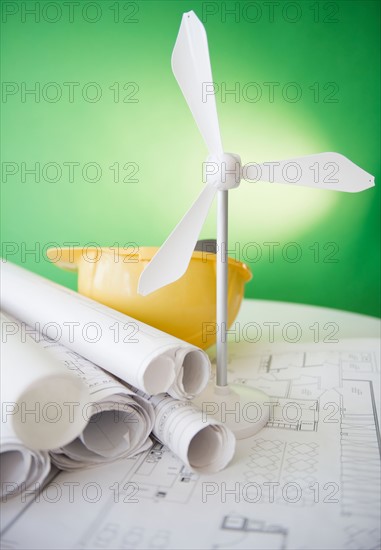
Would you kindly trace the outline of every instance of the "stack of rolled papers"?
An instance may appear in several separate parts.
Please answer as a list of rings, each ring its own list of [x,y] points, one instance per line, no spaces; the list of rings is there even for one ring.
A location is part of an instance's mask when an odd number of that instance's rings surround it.
[[[49,449],[52,462],[59,468],[67,470],[93,466],[132,456],[149,448],[151,444],[149,437],[152,430],[154,436],[181,458],[185,464],[199,472],[212,472],[224,468],[233,456],[235,448],[235,436],[222,424],[207,418],[200,409],[193,406],[189,399],[201,393],[210,379],[210,362],[205,352],[176,338],[9,263],[2,264],[2,284],[3,306],[8,313],[21,320],[8,319],[6,330],[6,341],[17,338],[30,342],[44,354],[46,363],[51,362],[65,371],[65,375],[87,389],[87,401],[74,406],[72,393],[66,392],[66,399],[77,416],[80,410],[82,425],[77,421],[71,438],[52,445],[51,429],[42,449]],[[36,442],[31,441],[28,419],[19,438],[30,447],[37,449]],[[42,378],[35,386],[45,396],[48,388]],[[15,361],[7,371],[17,378],[19,365]],[[27,364],[28,352],[23,343],[23,361]],[[10,415],[13,425],[17,426],[17,416],[15,411]],[[9,375],[7,386],[13,386]],[[14,341],[9,347],[18,348]]]
[[[61,412],[65,404],[81,421],[66,440],[46,437],[44,447],[49,449],[53,463],[58,467],[65,470],[94,466],[122,458],[130,457],[150,447],[151,443],[149,436],[153,428],[154,414],[152,405],[143,397],[136,395],[123,384],[94,364],[63,346],[45,337],[28,326],[22,327],[21,323],[12,318],[3,316],[3,323],[7,318],[7,323],[3,325],[3,334],[7,330],[6,348],[12,345],[16,347],[16,342],[22,338],[30,340],[33,338],[32,345],[36,344],[43,353],[44,360],[59,365],[73,383],[79,383],[88,389],[86,401],[79,402],[71,399],[67,394],[65,403],[49,402],[49,407]],[[13,363],[13,373],[18,369],[17,365]],[[50,423],[55,426],[56,414]],[[56,448],[56,441],[61,441],[60,447]],[[33,446],[39,446],[38,441],[33,441]],[[24,421],[24,427],[28,429],[28,423]],[[47,420],[47,414],[40,416]],[[33,374],[33,368],[28,371]]]
[[[145,450],[149,449],[152,443],[149,437],[153,427],[155,417],[152,405],[144,398],[135,394],[123,384],[98,366],[59,344],[36,333],[34,337],[39,339],[39,343],[53,356],[62,362],[71,373],[81,378],[88,387],[90,395],[89,401],[82,412],[87,424],[81,433],[74,440],[63,446],[50,452],[52,461],[59,469],[68,470],[95,466],[123,458],[131,457]]]

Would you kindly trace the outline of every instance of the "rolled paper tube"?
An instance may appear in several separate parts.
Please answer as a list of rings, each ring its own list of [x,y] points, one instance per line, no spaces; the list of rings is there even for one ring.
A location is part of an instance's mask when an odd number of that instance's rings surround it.
[[[1,427],[9,423],[17,436],[29,448],[39,450],[46,450],[67,444],[80,434],[86,425],[86,420],[83,415],[83,411],[89,401],[89,391],[84,382],[68,371],[62,364],[43,349],[27,334],[23,333],[21,325],[18,321],[1,313],[2,356],[1,367]]]
[[[169,391],[173,397],[190,398],[201,393],[208,383],[210,372],[210,361],[205,352],[183,341],[59,285],[2,259],[1,271],[2,305],[4,310],[34,328],[38,325],[39,331],[83,356],[126,382],[148,394],[158,394]]]
[[[235,436],[227,427],[215,420],[204,418],[201,410],[193,405],[190,401],[179,401],[165,395],[151,397],[150,401],[154,407],[156,418],[153,432],[156,438],[171,449],[187,466],[200,473],[211,473],[219,471],[226,467],[233,457],[235,450]]]

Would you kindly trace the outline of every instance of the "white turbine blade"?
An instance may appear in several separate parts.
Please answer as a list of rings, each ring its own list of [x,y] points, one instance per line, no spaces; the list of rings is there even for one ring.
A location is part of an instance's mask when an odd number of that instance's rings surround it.
[[[359,192],[374,186],[374,177],[342,155],[337,153],[328,152],[297,158],[267,162],[260,164],[247,164],[243,170],[243,177],[248,181],[262,181],[274,183],[281,183],[347,192]]]
[[[172,70],[191,111],[206,144],[210,154],[218,155],[223,153],[214,92],[210,93],[214,89],[210,61],[207,38],[204,26],[193,11],[183,14],[181,25],[172,56]]]
[[[210,185],[206,185],[196,200],[143,271],[140,277],[138,287],[138,293],[142,295],[147,295],[154,291],[179,279],[186,271],[196,244],[198,237],[216,193],[216,189]]]

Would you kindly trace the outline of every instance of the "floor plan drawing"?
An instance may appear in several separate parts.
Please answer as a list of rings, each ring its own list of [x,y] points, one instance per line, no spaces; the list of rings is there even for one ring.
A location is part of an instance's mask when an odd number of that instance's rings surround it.
[[[358,380],[344,379],[341,391],[343,402],[343,413],[341,423],[341,446],[342,450],[341,457],[342,464],[341,479],[343,496],[342,501],[343,514],[352,516],[367,515],[376,516],[380,507],[380,488],[381,484],[380,471],[381,442],[375,402],[374,390],[372,382],[368,380]]]
[[[254,550],[264,548],[270,548],[276,550],[282,550],[286,548],[287,534],[287,530],[281,526],[276,524],[267,524],[263,521],[259,521],[254,518],[231,514],[224,517],[221,526],[225,536],[229,534],[231,537],[228,544],[214,544],[213,549],[234,548],[245,548]]]
[[[261,388],[270,396],[270,421],[262,431],[252,438],[238,441],[236,455],[228,469],[212,475],[194,474],[168,449],[156,441],[151,448],[137,456],[108,466],[75,472],[60,472],[40,494],[26,504],[2,503],[2,510],[9,519],[4,523],[2,549],[33,549],[184,549],[322,550],[376,550],[380,545],[379,513],[380,451],[379,400],[380,378],[378,358],[379,341],[355,341],[343,347],[297,345],[285,348],[263,349],[232,343],[228,380]],[[52,504],[52,495],[58,492],[62,497]],[[99,498],[93,498],[95,488]]]
[[[182,464],[182,462],[175,457],[172,452],[159,443],[155,443],[147,455],[146,459],[139,465],[131,479],[138,487],[137,498],[148,498],[156,500],[162,500],[185,503],[189,500],[198,478],[196,474]]]

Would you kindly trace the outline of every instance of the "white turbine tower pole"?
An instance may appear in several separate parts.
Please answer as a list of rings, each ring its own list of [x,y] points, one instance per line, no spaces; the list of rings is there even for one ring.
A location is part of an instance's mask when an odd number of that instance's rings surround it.
[[[227,377],[228,353],[227,340],[228,306],[228,190],[219,190],[217,194],[217,242],[216,259],[217,263],[216,292],[216,306],[217,310],[216,314],[217,326],[217,362],[216,383],[218,387],[227,386]]]

